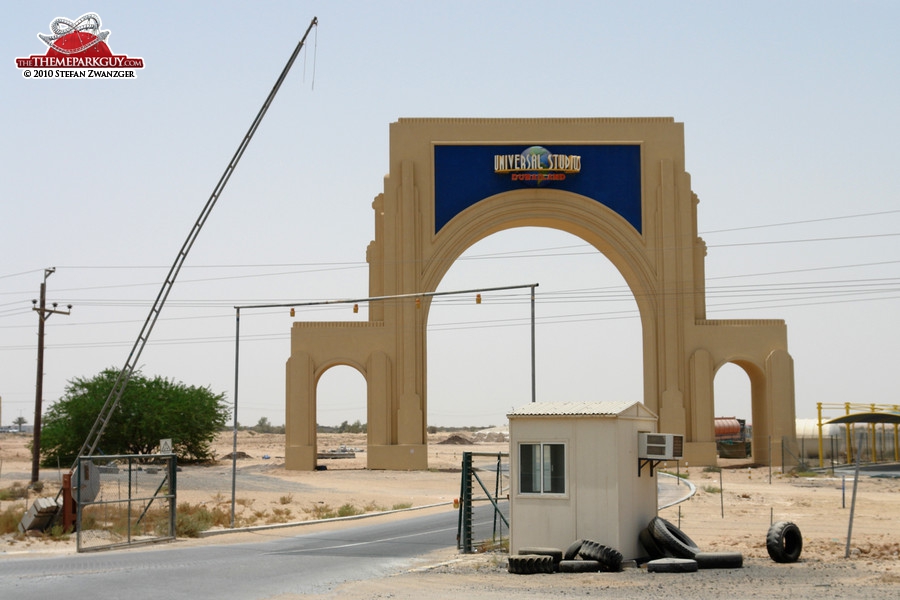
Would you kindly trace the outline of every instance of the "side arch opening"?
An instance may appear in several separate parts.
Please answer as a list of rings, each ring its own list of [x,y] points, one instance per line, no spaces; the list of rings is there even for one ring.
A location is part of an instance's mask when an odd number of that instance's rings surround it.
[[[318,464],[325,466],[329,469],[340,468],[363,468],[365,464],[365,457],[358,454],[367,446],[367,384],[365,376],[358,368],[340,363],[326,367],[318,376],[316,383],[316,451],[319,457]],[[355,455],[351,460],[350,453]]]
[[[714,381],[714,408],[716,448],[720,464],[737,464],[733,461],[752,462],[752,426],[753,422],[751,384],[748,373],[736,363],[730,362],[724,364],[716,371]]]

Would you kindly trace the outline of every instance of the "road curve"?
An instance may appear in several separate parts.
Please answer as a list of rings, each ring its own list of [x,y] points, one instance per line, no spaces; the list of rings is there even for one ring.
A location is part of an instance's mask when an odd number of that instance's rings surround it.
[[[456,545],[457,511],[449,511],[384,523],[364,525],[337,531],[307,534],[259,542],[214,546],[172,547],[164,549],[143,549],[36,558],[0,559],[0,589],[3,597],[19,600],[42,600],[59,596],[117,600],[168,600],[214,598],[218,600],[267,598],[281,594],[322,594],[345,582],[381,577],[412,564],[417,556]]]

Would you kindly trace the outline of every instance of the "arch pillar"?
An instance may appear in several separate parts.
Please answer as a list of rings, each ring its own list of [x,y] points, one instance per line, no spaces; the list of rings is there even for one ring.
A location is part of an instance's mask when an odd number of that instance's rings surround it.
[[[408,297],[370,305],[368,323],[294,323],[291,334],[291,357],[287,365],[287,469],[315,469],[315,387],[321,366],[346,361],[366,368],[369,429],[368,468],[427,469],[426,427],[427,419],[426,345],[427,297],[416,304],[407,295],[434,293],[450,266],[469,246],[494,233],[516,227],[552,227],[585,239],[613,263],[629,286],[640,311],[643,341],[644,405],[659,416],[659,431],[685,434],[685,459],[699,465],[715,463],[713,379],[717,365],[739,360],[751,378],[755,454],[770,456],[759,442],[771,435],[794,438],[793,366],[786,344],[786,329],[782,321],[706,321],[704,260],[707,248],[697,232],[697,203],[685,166],[683,125],[670,118],[577,119],[403,119],[391,124],[389,168],[383,191],[373,200],[375,238],[367,248],[370,297]],[[602,391],[583,390],[583,401],[603,400]]]
[[[696,464],[714,464],[716,453],[715,431],[714,424],[714,364],[712,356],[708,350],[702,348],[695,351],[690,360],[690,382],[693,398],[690,414],[690,420],[689,437],[692,441],[690,455],[685,459]]]
[[[368,392],[367,465],[369,469],[412,470],[427,470],[427,446],[419,433],[424,430],[424,412],[419,407],[418,398],[400,397],[396,403],[392,385],[396,376],[389,354],[378,350],[369,357],[367,371]]]
[[[787,450],[797,456],[796,444],[793,360],[785,350],[779,349],[771,352],[765,359],[765,396],[766,416],[758,442],[764,445],[758,455],[754,450],[754,458],[757,462],[774,465],[794,464],[793,456],[783,454],[783,444],[787,445]],[[757,444],[757,428],[754,422],[754,444]]]
[[[316,385],[314,364],[309,354],[305,352],[294,352],[287,361],[286,368],[286,427],[285,468],[289,470],[315,470],[317,462],[316,433],[316,412],[315,405]]]

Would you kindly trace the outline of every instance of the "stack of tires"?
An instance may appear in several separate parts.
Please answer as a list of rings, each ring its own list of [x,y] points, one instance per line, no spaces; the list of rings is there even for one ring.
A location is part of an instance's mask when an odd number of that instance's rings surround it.
[[[572,573],[607,572],[618,572],[622,570],[623,555],[617,550],[590,540],[577,540],[564,551],[556,548],[526,547],[521,548],[518,555],[509,556],[508,572],[518,574],[549,573],[555,572]]]
[[[699,569],[734,569],[743,567],[743,555],[739,552],[704,552],[680,529],[662,517],[655,517],[639,535],[639,542],[648,556],[637,562],[646,563],[648,572],[671,573],[695,572]],[[527,547],[520,549],[519,555],[509,556],[508,572],[518,574],[554,573],[618,572],[622,570],[623,556],[618,550],[591,540],[578,539],[565,550],[540,547]],[[793,522],[781,521],[771,525],[766,537],[766,545],[769,556],[777,563],[795,563],[801,554],[803,543],[799,528]]]
[[[640,544],[648,555],[646,563],[648,572],[694,572],[700,569],[725,568],[741,568],[743,564],[743,555],[739,552],[703,552],[685,533],[668,521],[660,517],[655,517],[639,535]]]
[[[741,568],[743,564],[743,555],[738,552],[704,552],[685,534],[671,523],[657,516],[649,524],[639,535],[640,544],[648,555],[646,563],[649,572],[691,572],[699,569],[722,568]],[[798,527],[793,522],[781,521],[771,525],[766,537],[767,554],[777,563],[790,563],[798,560],[802,550],[802,536]]]
[[[542,573],[552,573],[558,570],[558,564],[560,563],[562,554],[561,550],[549,548],[521,548],[519,555],[511,555],[508,560],[508,572],[522,575]]]

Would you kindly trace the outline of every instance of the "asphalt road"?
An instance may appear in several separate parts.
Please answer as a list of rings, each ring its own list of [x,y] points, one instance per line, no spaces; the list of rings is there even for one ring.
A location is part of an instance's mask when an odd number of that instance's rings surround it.
[[[449,510],[439,514],[416,517],[384,524],[365,525],[338,531],[309,534],[260,542],[213,546],[118,551],[39,558],[13,558],[0,561],[0,597],[18,600],[83,597],[92,599],[163,600],[214,598],[218,600],[267,598],[281,594],[321,594],[344,582],[381,577],[414,564],[415,558],[432,551],[456,546],[457,512]]]
[[[449,510],[438,514],[415,517],[384,524],[362,525],[344,530],[300,535],[251,543],[182,547],[172,546],[36,558],[11,558],[0,560],[0,599],[41,600],[56,597],[85,597],[93,599],[166,600],[213,598],[218,600],[267,598],[281,594],[322,594],[345,582],[379,578],[414,564],[417,558],[432,551],[456,546],[458,511]],[[674,477],[660,477],[659,488],[661,506],[684,501],[694,490]],[[476,529],[488,536],[494,521],[488,504],[476,506]]]

